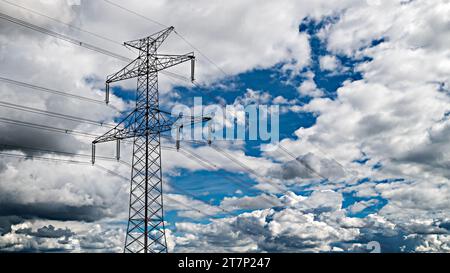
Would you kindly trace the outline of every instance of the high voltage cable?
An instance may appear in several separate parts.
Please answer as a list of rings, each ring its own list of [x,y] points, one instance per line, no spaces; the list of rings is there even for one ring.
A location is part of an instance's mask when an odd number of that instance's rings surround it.
[[[246,164],[231,155],[216,145],[211,145],[211,149],[212,148],[223,155],[246,171],[262,179],[262,180],[267,182],[279,190],[283,193],[287,193],[288,192],[286,189],[275,183],[266,177],[258,173]]]
[[[6,83],[24,87],[32,89],[39,91],[58,95],[89,102],[104,105],[109,107],[115,110],[120,113],[122,112],[117,108],[109,104],[107,105],[104,100],[99,100],[70,93],[57,90],[39,86],[21,81],[15,80],[9,78],[1,77],[0,75],[0,81],[2,81]]]
[[[250,173],[260,178],[273,186],[278,189],[281,193],[285,194],[289,192],[289,191],[283,188],[269,180],[265,177],[259,174],[246,164],[239,160],[235,158],[231,155],[227,153],[223,150],[218,147],[214,147],[213,143],[210,148],[212,148],[217,152],[225,156],[230,160],[242,168],[245,172]],[[200,156],[196,155],[192,151],[188,151],[195,157],[200,158],[200,160],[207,164],[212,164],[212,163],[202,160]],[[273,203],[273,200],[269,199],[264,196],[262,196],[262,198],[276,206],[278,206],[278,204]],[[200,144],[204,144],[204,142],[200,141],[186,141],[188,142]],[[217,171],[217,169],[213,168],[212,171]],[[217,166],[213,164],[214,167],[218,167]],[[245,180],[244,183],[246,183]]]
[[[0,18],[10,22],[27,28],[59,39],[90,50],[119,60],[125,62],[131,62],[133,59],[126,57],[121,55],[93,45],[79,40],[56,32],[36,25],[0,12]],[[161,73],[166,75],[170,77],[176,77],[185,80],[185,79],[189,81],[186,77],[177,74],[172,72],[165,71],[161,71]]]
[[[34,156],[30,156],[14,154],[8,153],[0,152],[0,155],[8,157],[12,157],[19,158],[27,159],[31,158],[37,160],[49,161],[67,163],[72,164],[91,165],[91,163],[90,162],[78,161],[74,160],[58,159],[48,157]]]
[[[91,162],[79,161],[76,160],[58,159],[48,157],[34,156],[30,156],[15,154],[0,152],[1,156],[17,158],[27,159],[31,158],[35,160],[42,161],[70,164],[83,165],[91,165]],[[183,207],[193,210],[199,213],[211,218],[216,217],[215,215],[211,215],[207,214],[196,208],[183,203],[170,197],[171,196],[165,196],[165,198],[171,200],[169,201],[175,202],[179,204]],[[102,169],[108,173],[119,177],[127,181],[129,179],[123,176],[118,176],[115,172],[108,169],[97,164],[98,168]]]
[[[228,211],[227,210],[223,208],[219,208],[218,206],[213,206],[209,204],[190,193],[179,188],[174,185],[170,185],[173,186],[171,187],[181,192],[183,192],[194,200],[198,201],[208,206],[219,209],[226,213],[232,214],[232,212]],[[170,198],[167,194],[163,197],[166,199],[169,199],[183,205],[183,206],[187,207],[204,215],[213,218],[218,216],[214,215],[207,214],[196,208],[188,205],[172,198]],[[115,176],[122,178],[123,180],[128,182],[129,180],[130,179],[114,171],[104,167],[100,165],[100,168]]]
[[[81,28],[49,16],[32,9],[25,7],[9,1],[5,0],[0,0],[8,4],[27,11],[40,16],[61,24],[62,24],[74,29],[91,35],[109,42],[113,43],[117,45],[123,46],[123,44],[109,38],[90,31]]]
[[[118,45],[123,46],[123,43],[117,41],[106,37],[97,33],[83,29],[79,27],[73,25],[62,21],[48,15],[44,14],[32,9],[22,6],[16,4],[9,1],[4,0],[0,0],[2,1],[9,4],[27,11],[38,15],[67,26],[74,29],[78,30],[78,31],[87,33],[96,37],[107,41]],[[190,82],[190,79],[181,75],[172,72],[166,71],[162,71],[162,73],[166,74],[166,75],[186,81]],[[126,48],[130,50],[128,47],[124,47]],[[125,59],[126,57],[121,56]]]
[[[68,134],[79,135],[89,137],[96,137],[99,135],[89,134],[89,133],[54,127],[19,121],[15,120],[0,118],[0,122],[9,123],[15,125],[19,125],[32,128],[46,130],[53,132]],[[186,156],[196,161],[201,165],[211,171],[218,171],[218,166],[213,163],[207,161],[197,154],[184,148],[179,150]],[[15,146],[13,147],[24,149],[32,149],[36,151],[56,153],[64,153],[69,155],[80,156],[91,156],[89,155],[79,155],[81,154],[63,152],[51,150],[46,150],[21,146]],[[251,185],[245,185],[249,183],[249,182],[240,178],[227,175],[224,176],[240,184],[248,187]],[[167,147],[163,147],[164,149],[169,150],[176,150],[176,148]],[[121,162],[129,165],[131,164],[127,162],[123,161]],[[171,138],[167,136],[163,136],[161,137]],[[240,162],[238,163],[241,165],[244,163]],[[3,144],[3,146],[8,146],[4,144]],[[249,169],[248,165],[246,169]],[[11,147],[14,145],[9,145]],[[110,158],[116,160],[115,158]]]
[[[4,19],[9,21],[23,26],[29,28],[36,30],[41,32],[55,37],[60,39],[65,40],[74,44],[75,39],[69,37],[52,31],[47,30],[47,32],[45,32],[46,29],[42,28],[36,26],[31,24],[26,25],[28,24],[26,22],[9,16],[4,14],[0,13],[0,18]],[[101,50],[104,50],[103,49],[87,44],[80,42],[79,45],[80,46],[96,51],[102,53]],[[253,169],[249,168],[246,169],[244,165],[240,164],[241,168],[242,167],[247,171],[253,173],[253,174],[258,175]],[[111,2],[106,0],[105,0],[105,2]],[[45,31],[43,32],[41,31],[43,30]],[[11,107],[11,105],[8,106]],[[128,177],[127,180],[128,182]]]
[[[109,104],[107,106],[104,101],[76,95],[60,91],[39,86],[19,81],[13,80],[8,78],[0,77],[0,81],[2,81],[20,86],[23,86],[29,88],[35,89],[40,91],[52,93],[60,95],[78,99],[85,100],[103,105],[110,107],[118,112],[118,113],[123,114],[124,112],[115,107]],[[112,124],[103,123],[96,121],[92,121],[103,127],[111,127],[116,125]],[[159,110],[158,111],[169,115],[173,115],[169,111]],[[14,104],[13,107],[25,107],[25,106]],[[46,110],[33,109],[33,110],[47,112]],[[10,104],[12,103],[0,102],[1,103]],[[59,115],[66,115],[62,114],[52,113]],[[75,117],[74,118],[82,119],[83,118]]]
[[[85,165],[90,165],[91,162],[55,158],[45,157],[33,155],[23,155],[0,152],[0,155],[11,157],[28,159],[29,158],[46,161]],[[0,146],[14,148],[44,152],[48,152],[70,156],[81,157],[90,157],[90,155],[61,151],[41,149],[27,147],[23,146],[3,144],[0,144]],[[235,212],[226,209],[221,206],[214,206],[207,203],[201,199],[194,195],[174,185],[170,186],[177,191],[183,193],[187,196],[206,205],[219,210],[231,216],[235,216]],[[170,201],[178,203],[187,208],[197,212],[210,218],[216,219],[220,219],[223,217],[220,215],[216,215],[208,214],[202,211],[197,208],[193,207],[181,202],[166,195],[165,198]],[[97,164],[96,166],[100,168],[109,174],[122,178],[124,180],[128,181],[128,178],[116,172]],[[116,161],[116,158],[106,157],[98,157],[105,160]],[[168,150],[175,150],[175,148],[167,147],[163,146],[162,148]],[[130,165],[128,162],[120,161],[120,163]]]
[[[199,213],[211,219],[219,220],[224,219],[224,215],[220,215],[214,214],[216,215],[209,214],[200,210],[200,209],[193,206],[188,205],[171,197],[167,194],[164,196],[165,200],[171,201],[179,204],[183,207],[190,209]],[[217,208],[223,212],[231,216],[232,217],[236,217],[236,213],[228,210],[219,205],[220,206],[214,206],[209,204],[195,196],[191,194],[186,192],[186,195],[190,197],[194,200],[196,200],[204,204],[213,208]],[[130,180],[126,177],[125,177],[118,173],[101,166],[100,168],[112,175],[116,176],[128,182]],[[250,230],[248,229],[244,229],[239,225],[234,225],[231,223],[225,222],[221,222],[224,224],[242,231],[247,232]],[[253,224],[251,220],[247,218],[241,218],[241,220],[248,223]],[[178,211],[180,209],[174,209]],[[174,187],[174,185],[171,186]],[[179,190],[181,189],[176,189]]]
[[[80,135],[88,137],[97,137],[97,135],[87,133],[83,132],[66,129],[47,126],[26,122],[22,122],[14,120],[4,119],[0,117],[0,122],[7,121],[7,123],[15,124],[33,128],[54,131],[61,133],[69,134]],[[194,152],[186,149],[180,149],[180,152],[186,156],[196,161],[201,165],[207,169],[211,171],[218,171],[218,166],[213,163],[207,161],[200,156]],[[92,155],[81,154],[66,152],[52,150],[48,150],[15,145],[0,144],[0,146],[6,146],[13,147],[26,150],[30,150],[44,152],[64,154],[68,155],[89,157]],[[249,182],[238,177],[234,177],[229,175],[223,175],[226,177],[243,186],[249,187],[252,185],[245,185],[249,183]],[[169,147],[163,146],[163,149],[174,151],[176,148]],[[120,159],[120,162],[129,165],[131,164]],[[103,157],[103,159],[118,160],[115,158],[109,158]]]
[[[211,168],[211,165],[215,167],[216,167],[216,165],[207,161],[203,159],[197,154],[192,151],[180,148],[180,152],[182,152],[186,156],[194,160],[211,171],[218,171],[217,168]],[[235,185],[237,183],[236,182],[241,185],[243,185],[250,188],[250,187],[254,185],[245,185],[250,182],[229,175],[223,175],[226,177],[234,181]],[[273,205],[277,206],[278,204],[272,202],[274,201],[263,196],[262,197],[267,201]],[[210,166],[207,165],[210,164]]]
[[[37,129],[46,130],[46,131],[55,132],[80,136],[93,138],[99,136],[92,134],[75,130],[61,128],[50,126],[38,124],[22,121],[20,121],[12,119],[0,117],[0,122],[10,124]]]
[[[137,12],[127,8],[112,1],[106,0],[102,0],[105,2],[111,5],[128,12],[137,16],[143,19],[151,22],[160,26],[165,27],[167,28],[168,26],[162,23],[157,21]],[[214,66],[225,75],[228,77],[230,76],[218,65],[214,62],[205,54],[175,30],[175,34],[179,37],[187,44],[191,47],[201,55],[211,64]]]
[[[216,206],[209,204],[203,200],[196,196],[174,185],[170,186],[180,192],[184,193],[186,196],[190,197],[194,200],[198,201],[206,205],[216,209],[220,210],[224,213],[226,213],[226,215],[235,216],[235,212],[226,209],[221,206]],[[172,198],[170,198],[167,194],[163,197],[166,199],[169,199],[170,201],[174,201],[184,206],[200,213],[210,218],[217,219],[222,219],[221,215],[214,215],[208,214],[202,211],[197,208],[193,207]],[[114,171],[108,169],[104,167],[100,166],[101,168],[111,174],[121,178],[126,181],[130,180],[129,179],[118,173]],[[242,220],[246,221],[250,221],[251,220],[245,219]]]
[[[328,178],[322,175],[314,169],[308,164],[294,155],[289,151],[285,148],[283,146],[279,145],[279,148],[289,155],[295,159],[295,161],[300,163],[311,172],[315,174],[323,179],[328,180]]]
[[[231,76],[227,73],[218,65],[213,61],[205,54],[175,30],[176,35],[180,37],[184,42],[190,46],[207,60],[211,64],[216,67],[219,71],[227,77]],[[102,0],[105,2],[116,7],[126,11],[146,20],[161,26],[167,26],[163,24],[144,15],[132,10],[111,1],[107,0]],[[280,144],[277,145],[297,162],[305,166],[309,170],[315,174],[320,176],[321,178],[326,179],[325,177],[308,165],[303,162],[299,161],[296,156],[288,152],[289,151]],[[341,163],[340,163],[335,159],[331,157],[331,160],[335,161],[339,166],[343,167]],[[194,83],[195,86],[201,88],[201,87]],[[216,98],[213,99],[216,100]]]
[[[51,132],[56,132],[58,133],[74,135],[84,137],[95,138],[101,136],[99,135],[93,134],[81,131],[63,128],[61,128],[45,125],[28,122],[12,119],[0,117],[0,122],[19,126],[43,130]],[[132,141],[126,139],[121,141],[121,142],[130,144]]]
[[[282,194],[286,194],[290,191],[271,181],[258,173],[249,166],[243,162],[234,157],[222,149],[213,144],[211,147],[212,148],[217,152],[223,155],[233,162],[239,166],[245,171],[248,173],[250,173],[277,188]],[[196,141],[196,143],[203,143],[200,141]],[[265,198],[268,201],[272,201],[272,200]],[[328,178],[322,177],[326,180]],[[299,162],[299,163],[304,164],[303,162]],[[313,169],[309,170],[312,171]]]
[[[131,60],[131,59],[124,57],[120,55],[101,48],[84,42],[78,40],[70,37],[53,31],[24,21],[0,12],[0,18],[15,24],[17,24],[30,29],[40,32],[44,34],[49,35],[62,40],[88,49],[114,58],[127,62]]]
[[[0,18],[11,22],[34,30],[66,41],[79,46],[84,47],[91,50],[125,61],[131,61],[131,59],[109,51],[103,49],[80,41],[70,37],[55,32],[32,24],[16,18],[10,16],[2,13],[0,13]],[[202,55],[207,56],[199,51],[199,50],[190,43],[183,37],[177,33],[181,38]],[[124,9],[141,17],[146,17],[137,13],[125,8]],[[290,156],[303,165],[305,164],[297,160],[295,156],[289,153],[289,157]],[[106,0],[103,0],[118,7],[120,6],[118,5]],[[220,69],[225,76],[229,76],[224,71]],[[278,145],[284,149],[282,150],[286,151],[285,148],[280,145]],[[308,166],[304,166],[308,169],[312,168]],[[152,19],[146,18],[150,21]],[[317,174],[319,172],[313,171]],[[211,61],[208,57],[207,60]],[[199,87],[198,85],[195,86]]]
[[[37,152],[57,154],[65,156],[82,157],[91,157],[91,155],[71,152],[55,150],[48,149],[36,148],[20,145],[16,145],[6,144],[0,143],[0,147],[10,148],[11,150],[16,149],[21,150],[25,150]],[[200,157],[200,156],[191,151],[185,149],[181,152],[188,158],[196,161],[201,164],[206,168],[211,168],[206,164],[213,164],[211,163],[205,163]],[[118,158],[113,157],[101,156],[97,156],[101,159],[112,161],[117,161]],[[162,149],[172,151],[177,150],[174,147],[162,146]],[[122,160],[119,160],[118,162],[128,166],[132,165],[130,163]],[[231,175],[227,177],[232,178]]]
[[[37,148],[29,147],[25,146],[17,145],[4,144],[0,143],[0,147],[5,147],[13,149],[27,150],[30,151],[50,153],[62,155],[66,156],[83,157],[91,157],[91,155],[85,154],[75,153],[71,152],[54,150]],[[211,163],[207,162],[198,155],[191,151],[185,149],[180,151],[187,157],[196,161],[206,168],[210,169],[212,167],[207,164],[214,165]],[[99,156],[100,159],[111,161],[117,161],[117,159],[113,157]],[[164,146],[163,145],[161,149],[174,151],[176,148]],[[119,164],[120,163],[130,166],[131,164],[123,160],[119,160]],[[264,196],[261,197],[267,200],[270,204],[273,200],[269,199]],[[232,213],[224,209],[220,208],[223,212]],[[226,177],[233,179],[232,175]],[[185,195],[187,193],[186,191],[179,189],[180,191],[184,191]],[[217,171],[217,169],[212,169],[213,171]],[[278,205],[279,204],[271,203],[274,205]]]
[[[37,160],[55,162],[66,163],[70,164],[91,165],[91,162],[75,160],[63,159],[57,158],[45,157],[33,155],[23,155],[1,152],[0,151],[0,155],[8,157],[20,158],[27,159],[31,158]],[[234,216],[233,210],[232,212],[220,206],[213,206],[209,204],[190,193],[182,189],[172,185],[172,188],[176,189],[177,191],[181,192],[197,201],[201,202],[206,205],[219,210],[230,215],[230,216]],[[174,199],[166,195],[165,198],[178,203],[185,207],[198,212],[208,217],[212,218],[216,218],[219,216],[217,215],[206,214],[197,208],[193,207]],[[94,165],[97,166],[105,171],[110,174],[121,178],[127,181],[130,179],[116,172],[106,168],[98,164]],[[61,152],[57,153],[62,153],[71,154],[77,156],[91,156],[89,155],[77,154],[71,153]],[[114,158],[102,157],[102,159],[109,160],[115,160]],[[0,144],[0,146],[12,146],[10,145]],[[35,150],[45,151],[46,150],[36,149]]]
[[[88,44],[81,41],[65,35],[63,35],[47,29],[24,21],[2,13],[0,13],[0,18],[11,22],[28,28],[54,37],[71,43],[94,51],[108,56],[113,57],[126,62],[132,61],[132,59],[120,55],[101,48],[99,47]],[[168,71],[159,71],[162,73],[170,77],[178,79],[187,82],[191,82],[191,80],[184,76]],[[202,88],[201,85],[194,81],[192,84],[198,88]],[[47,15],[46,15],[41,15],[56,21],[60,21]],[[207,94],[209,96],[213,99],[215,98]]]
[[[66,41],[79,46],[84,47],[91,50],[119,59],[123,61],[131,61],[131,59],[109,51],[80,41],[65,35],[60,34],[55,32],[35,25],[2,13],[0,11],[0,18],[11,22],[34,30]],[[158,24],[162,26],[166,26],[163,24],[161,24],[147,17],[110,1],[104,0],[104,1],[117,7],[123,9],[136,15]],[[212,62],[225,76],[230,76],[213,62],[204,54],[178,33],[177,34],[195,50]],[[303,165],[308,169],[311,169],[311,167],[306,165],[302,162],[298,161],[297,157],[296,157],[290,153],[286,153],[291,157],[298,162]],[[282,148],[283,151],[288,151],[280,144],[277,145]],[[334,161],[341,165],[343,165],[333,158],[330,158]],[[193,83],[196,87],[201,88],[197,83]],[[168,75],[171,76],[176,73],[170,73],[169,71]],[[313,172],[317,174],[318,172],[314,170]],[[325,178],[321,174],[320,177]],[[217,97],[212,99],[217,100]],[[164,70],[162,73],[166,74]],[[181,78],[185,79],[182,75]],[[222,105],[222,102],[218,102]]]
[[[6,144],[0,143],[0,147],[4,147],[9,148],[12,150],[16,149],[21,150],[25,150],[37,152],[48,153],[57,154],[65,156],[82,157],[91,157],[91,155],[71,152],[54,150],[37,148],[29,147],[20,145],[16,145]],[[99,156],[100,159],[112,161],[117,161],[116,157]]]
[[[105,0],[103,1],[111,5],[126,11],[144,19],[160,26],[167,28],[168,26],[157,21],[147,17],[139,13],[122,6],[113,2],[108,0]]]
[[[2,101],[0,101],[0,106],[3,107],[31,113],[49,116],[77,122],[81,122],[99,126],[102,127],[106,127],[113,128],[116,126],[115,124],[105,123],[100,122],[84,118],[49,111],[21,105],[11,103]]]

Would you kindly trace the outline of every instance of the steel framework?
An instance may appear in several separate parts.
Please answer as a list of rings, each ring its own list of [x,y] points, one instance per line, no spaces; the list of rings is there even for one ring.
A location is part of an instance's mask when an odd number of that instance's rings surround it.
[[[165,232],[163,204],[163,192],[161,162],[161,150],[160,141],[162,132],[170,131],[176,122],[170,114],[159,109],[158,72],[191,60],[191,76],[194,81],[194,68],[195,58],[193,53],[181,55],[174,55],[158,54],[157,51],[164,41],[175,28],[170,27],[145,38],[127,42],[123,45],[139,50],[139,56],[128,65],[116,73],[107,77],[106,84],[106,103],[109,103],[110,84],[116,82],[137,77],[136,108],[115,127],[92,142],[92,162],[95,163],[95,144],[113,141],[117,141],[117,159],[120,159],[120,141],[126,139],[133,139],[133,152],[130,196],[129,217],[124,252],[141,253],[156,253],[167,252],[167,246]],[[192,118],[191,123],[199,121],[198,119]],[[207,120],[201,117],[200,121]]]

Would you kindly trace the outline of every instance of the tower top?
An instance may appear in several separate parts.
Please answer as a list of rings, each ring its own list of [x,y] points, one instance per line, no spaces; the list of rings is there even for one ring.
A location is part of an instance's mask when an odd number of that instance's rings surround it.
[[[149,47],[154,50],[158,49],[164,41],[170,34],[170,33],[175,30],[173,26],[172,26],[165,29],[151,35],[144,38],[139,39],[130,41],[124,43],[125,46],[130,47],[137,49],[141,51],[147,51],[147,47]]]

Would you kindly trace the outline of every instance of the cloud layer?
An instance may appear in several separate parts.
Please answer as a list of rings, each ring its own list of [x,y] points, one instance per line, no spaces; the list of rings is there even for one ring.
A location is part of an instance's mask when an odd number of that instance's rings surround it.
[[[383,251],[449,251],[450,195],[449,173],[450,83],[449,14],[450,2],[445,0],[421,1],[279,1],[275,2],[235,1],[185,3],[181,1],[134,1],[127,1],[127,6],[176,29],[200,50],[197,77],[201,83],[226,85],[228,77],[260,69],[276,69],[283,73],[296,88],[295,99],[289,101],[278,94],[250,89],[236,95],[236,102],[253,103],[258,100],[283,104],[294,112],[313,113],[318,119],[309,129],[298,126],[293,137],[280,142],[296,159],[279,150],[256,156],[246,154],[242,143],[219,144],[230,156],[252,168],[254,173],[247,174],[261,194],[224,196],[209,204],[178,192],[168,185],[169,211],[184,219],[172,224],[168,237],[170,251],[258,251],[269,252],[368,251],[367,242],[378,241]],[[119,174],[114,176],[100,168],[79,164],[70,165],[27,158],[2,157],[0,164],[0,251],[122,251],[128,196],[129,167],[123,164],[106,161],[99,164]],[[121,68],[123,62],[0,20],[0,76],[60,90],[100,100],[105,76]],[[74,6],[65,1],[13,1],[19,4],[119,42],[135,39],[157,31],[162,27],[100,1],[82,1],[80,6]],[[0,145],[0,151],[28,156],[43,156],[88,162],[88,157],[74,158],[32,148],[89,154],[91,138],[51,132],[0,122]],[[114,109],[13,85],[0,80],[1,101],[113,124],[120,116]],[[130,58],[134,54],[116,44],[60,24],[1,1],[1,12],[103,47]],[[105,127],[51,117],[0,107],[0,117],[95,134],[105,133]],[[361,74],[361,79],[343,81],[334,96],[328,96],[312,71],[313,39],[318,39],[324,48],[319,57],[319,71],[328,75],[343,75],[352,69]],[[167,151],[163,167],[167,177],[175,179],[181,170],[212,171],[203,165],[191,161],[172,151]],[[192,149],[214,163],[213,172],[225,171],[242,175],[246,172],[225,157],[206,147],[197,147]],[[168,103],[179,94],[172,87],[189,84],[161,78],[162,101]],[[193,49],[174,34],[164,49],[168,53],[189,52]],[[322,23],[313,34],[300,30],[300,23],[313,21]],[[132,103],[114,95],[111,103],[122,111],[128,109]],[[101,155],[114,157],[114,145],[101,145]],[[119,84],[123,90],[132,90],[136,84],[130,81]],[[123,158],[130,158],[131,148],[124,143]],[[210,222],[198,222],[205,214],[215,216]],[[186,75],[187,67],[181,67],[174,72]],[[353,68],[341,60],[353,60]],[[218,69],[206,59],[205,55],[223,70]],[[224,217],[224,209],[231,214]]]

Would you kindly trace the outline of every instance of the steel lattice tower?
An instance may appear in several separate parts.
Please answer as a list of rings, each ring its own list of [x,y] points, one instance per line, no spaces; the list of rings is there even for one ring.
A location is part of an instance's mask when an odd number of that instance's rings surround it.
[[[133,154],[131,179],[129,217],[124,252],[143,253],[154,252],[159,253],[167,251],[164,221],[162,176],[161,163],[161,147],[160,143],[161,133],[171,130],[175,122],[171,121],[170,113],[159,110],[158,77],[158,72],[187,61],[191,61],[191,73],[193,81],[195,57],[193,53],[182,55],[157,54],[157,50],[174,29],[172,26],[166,29],[145,38],[124,43],[125,46],[139,50],[139,56],[128,65],[118,72],[106,78],[106,102],[109,103],[109,84],[115,82],[137,77],[136,108],[128,116],[113,129],[93,141],[92,146],[93,164],[95,160],[95,145],[104,142],[117,141],[117,160],[120,156],[120,140],[133,139]]]

